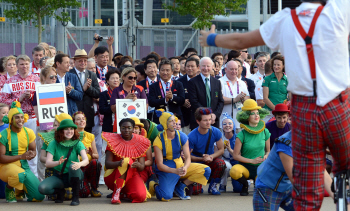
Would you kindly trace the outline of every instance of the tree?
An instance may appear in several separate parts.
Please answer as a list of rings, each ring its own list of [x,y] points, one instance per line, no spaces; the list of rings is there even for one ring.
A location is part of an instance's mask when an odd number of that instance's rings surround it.
[[[186,15],[190,14],[198,20],[194,23],[192,27],[198,29],[202,29],[206,27],[210,28],[211,24],[211,19],[212,21],[215,15],[224,15],[226,16],[230,14],[226,10],[241,11],[245,10],[241,6],[247,3],[247,0],[174,0],[173,4],[163,5],[164,8],[174,11],[181,15]]]
[[[66,22],[70,20],[67,12],[63,12],[60,14],[56,14],[56,10],[61,9],[59,8],[76,7],[81,4],[76,0],[3,0],[3,2],[11,3],[14,7],[12,9],[4,11],[5,16],[10,19],[15,19],[18,24],[24,21],[34,20],[38,29],[38,43],[42,42],[41,41],[41,32],[43,31],[42,24],[42,19],[46,16],[50,17],[54,16],[57,20]]]

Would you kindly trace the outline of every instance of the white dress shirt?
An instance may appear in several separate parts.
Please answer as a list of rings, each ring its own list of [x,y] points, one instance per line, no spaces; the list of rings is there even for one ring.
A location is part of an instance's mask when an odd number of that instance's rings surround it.
[[[332,100],[344,90],[350,86],[348,39],[350,31],[350,15],[349,11],[350,5],[350,0],[329,0],[325,6],[317,21],[312,41],[316,64],[317,100],[316,105],[323,106]],[[264,41],[268,47],[274,50],[280,49],[281,53],[285,58],[285,69],[289,82],[287,89],[296,95],[307,96],[313,96],[313,85],[305,43],[295,26],[291,14],[290,8],[286,8],[278,12],[260,27],[260,33]],[[308,32],[315,12],[320,4],[304,2],[300,6],[295,9],[304,31]],[[309,15],[300,15],[301,11],[305,14],[305,10]]]

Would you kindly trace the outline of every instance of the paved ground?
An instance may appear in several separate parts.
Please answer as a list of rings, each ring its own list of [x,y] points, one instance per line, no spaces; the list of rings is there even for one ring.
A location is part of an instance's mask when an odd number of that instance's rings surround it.
[[[154,198],[150,199],[146,203],[133,204],[127,201],[122,201],[122,204],[118,205],[110,205],[110,199],[106,199],[106,195],[112,192],[103,185],[99,189],[104,195],[100,198],[90,198],[80,199],[81,204],[76,207],[69,206],[70,202],[66,201],[62,204],[55,204],[54,202],[46,200],[40,203],[19,202],[10,204],[6,203],[4,199],[0,199],[0,211],[15,211],[13,210],[22,211],[39,211],[43,210],[47,211],[70,210],[98,211],[121,210],[150,211],[160,210],[165,211],[175,210],[188,211],[186,210],[195,211],[204,211],[208,210],[215,211],[230,210],[251,211],[253,210],[252,203],[252,193],[253,189],[251,187],[249,196],[245,197],[241,197],[238,193],[224,193],[220,196],[213,196],[206,193],[197,196],[193,196],[191,200],[185,201],[181,201],[178,197],[169,202],[163,202],[159,201]],[[321,211],[326,211],[335,210],[335,206],[333,203],[331,198],[325,198]],[[207,191],[207,187],[204,188],[205,192]],[[228,190],[233,188],[228,187]]]

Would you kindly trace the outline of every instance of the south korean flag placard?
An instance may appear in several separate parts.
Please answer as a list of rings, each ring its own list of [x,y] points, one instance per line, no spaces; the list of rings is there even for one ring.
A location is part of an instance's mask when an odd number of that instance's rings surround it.
[[[119,123],[122,119],[127,118],[136,117],[140,119],[147,119],[147,106],[146,99],[138,99],[134,101],[131,99],[116,99],[116,104],[117,122],[117,132],[120,133]]]

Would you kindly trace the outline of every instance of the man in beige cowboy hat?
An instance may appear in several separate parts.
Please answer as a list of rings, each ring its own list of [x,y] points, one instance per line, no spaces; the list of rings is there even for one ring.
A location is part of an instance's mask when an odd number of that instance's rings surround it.
[[[100,90],[96,74],[86,69],[87,67],[87,61],[88,57],[86,51],[83,49],[77,49],[73,58],[75,67],[69,71],[69,72],[77,75],[80,81],[80,83],[83,88],[84,95],[82,101],[77,101],[78,110],[84,112],[85,116],[86,116],[87,122],[85,130],[88,132],[92,132],[92,128],[94,125],[94,119],[95,113],[93,105],[93,99],[99,99]]]

